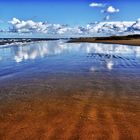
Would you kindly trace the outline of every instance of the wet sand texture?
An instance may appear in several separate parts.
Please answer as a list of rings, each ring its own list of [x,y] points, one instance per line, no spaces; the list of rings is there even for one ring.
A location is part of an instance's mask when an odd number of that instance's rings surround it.
[[[0,103],[0,140],[27,140],[25,139],[33,140],[79,140],[77,139],[84,140],[94,139],[97,140],[136,140],[140,139],[140,123],[139,119],[140,113],[140,105],[138,83],[139,81],[135,79],[135,84],[129,79],[126,84],[125,82],[126,77],[120,80],[119,78],[115,79],[109,77],[107,81],[104,76],[101,79],[97,78],[94,80],[94,76],[90,76],[90,80],[89,80],[83,76],[69,76],[59,75],[46,80],[35,80],[31,85],[29,78],[22,82],[18,81],[13,84],[9,84],[8,87],[3,84],[0,89],[0,94],[5,93],[6,100],[4,96],[3,102]],[[77,84],[80,80],[81,84]]]
[[[0,62],[0,140],[140,140],[140,50],[138,46],[114,45],[87,43],[65,43],[62,41],[52,41],[47,42],[31,43],[23,45],[15,45],[0,49],[0,53],[1,57]]]

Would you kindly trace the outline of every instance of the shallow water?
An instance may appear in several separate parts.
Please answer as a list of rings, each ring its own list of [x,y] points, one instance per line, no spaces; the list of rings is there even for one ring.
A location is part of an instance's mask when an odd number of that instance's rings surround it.
[[[62,41],[47,41],[49,42],[30,43],[22,45],[15,45],[9,46],[2,48],[1,46],[0,51],[0,79],[6,76],[6,77],[14,74],[15,75],[18,73],[27,74],[25,73],[33,72],[42,73],[40,72],[53,73],[89,73],[99,71],[114,71],[121,72],[126,71],[131,72],[131,70],[139,73],[140,65],[140,47],[123,45],[100,44],[86,43],[77,44],[71,43],[72,44],[65,43]]]
[[[73,139],[100,139],[109,140],[139,139],[140,121],[139,122],[140,110],[140,47],[123,45],[100,44],[86,43],[66,43],[62,40],[57,41],[53,41],[29,43],[21,45],[15,45],[0,47],[0,139],[39,139]]]

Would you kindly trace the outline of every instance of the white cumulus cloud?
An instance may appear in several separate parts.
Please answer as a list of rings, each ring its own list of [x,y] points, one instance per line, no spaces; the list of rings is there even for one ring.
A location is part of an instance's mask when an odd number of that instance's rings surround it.
[[[107,7],[107,9],[103,12],[110,13],[118,13],[120,10],[112,6],[111,6]]]
[[[140,31],[140,19],[139,19],[129,28],[132,30]]]
[[[139,19],[136,21],[131,21],[133,22],[127,21],[116,21],[112,22],[106,21],[110,19],[110,14],[109,14],[105,17],[104,21],[105,20],[104,22],[97,22],[89,24],[85,26],[81,26],[77,27],[77,26],[72,27],[67,25],[56,24],[52,24],[44,22],[37,22],[30,20],[25,21],[14,18],[8,23],[11,23],[12,27],[9,31],[11,33],[18,33],[20,34],[25,33],[31,33],[32,35],[36,35],[34,33],[45,35],[52,36],[54,37],[55,35],[58,37],[63,36],[67,37],[82,36],[98,36],[98,34],[103,35],[112,35],[129,34],[133,34],[135,33],[140,34],[140,19]]]
[[[57,34],[61,35],[66,34],[68,35],[81,34],[83,33],[84,28],[80,27],[71,27],[67,25],[55,24],[51,24],[44,22],[37,22],[30,20],[25,21],[17,19],[18,18],[14,18],[10,21],[9,22],[12,26],[12,28],[10,28],[10,32],[21,33],[41,33],[46,34],[57,35]]]
[[[105,5],[101,3],[99,3],[93,2],[88,5],[91,7],[104,7]]]
[[[14,18],[10,21],[8,22],[12,24],[12,28],[10,28],[11,32],[27,33],[49,33],[54,34],[60,29],[63,27],[64,27],[64,25],[56,24],[49,24],[45,22],[35,22],[31,20],[27,20],[27,21],[20,20],[16,18]]]

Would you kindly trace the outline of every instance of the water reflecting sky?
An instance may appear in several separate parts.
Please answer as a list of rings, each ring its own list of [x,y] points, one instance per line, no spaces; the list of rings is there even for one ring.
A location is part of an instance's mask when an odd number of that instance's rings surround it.
[[[39,73],[43,72],[50,73],[80,73],[85,72],[89,73],[101,71],[121,71],[126,70],[130,71],[131,70],[139,72],[140,68],[140,47],[138,46],[119,45],[105,44],[82,43],[78,44],[79,43],[66,43],[62,40],[57,41],[39,42],[16,45],[11,45],[4,47],[0,46],[0,78],[4,77],[2,76],[12,75],[20,72],[26,74],[26,73],[35,72]]]

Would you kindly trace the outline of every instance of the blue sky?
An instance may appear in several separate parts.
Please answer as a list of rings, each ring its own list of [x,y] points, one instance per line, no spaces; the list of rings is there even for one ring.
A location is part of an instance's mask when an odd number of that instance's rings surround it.
[[[28,20],[30,19],[36,21],[47,21],[51,23],[69,24],[72,25],[83,25],[92,22],[96,21],[100,21],[103,19],[104,15],[100,10],[104,8],[98,7],[90,7],[89,4],[93,2],[102,3],[104,3],[109,6],[109,5],[113,5],[115,7],[120,9],[120,12],[118,13],[113,14],[111,20],[135,20],[140,17],[139,12],[140,14],[140,1],[138,0],[86,0],[37,0],[39,1],[31,0],[0,0],[0,23],[1,25],[3,21],[6,22],[10,20],[14,17],[15,17],[22,20]],[[6,23],[5,25],[2,26],[6,26]]]
[[[81,26],[85,28],[88,23],[90,23],[98,21],[135,21],[140,18],[140,0],[0,0],[0,37],[6,37],[13,36],[13,32],[15,35],[15,31],[17,36],[21,35],[25,36],[28,34],[23,34],[29,32],[28,36],[35,36],[34,32],[35,34],[36,32],[36,36],[47,35],[49,30],[54,30],[55,26],[48,28],[48,23],[53,24],[67,24],[71,26],[69,27]],[[62,34],[63,30],[64,29],[60,30],[58,26],[56,30],[58,34],[60,31]],[[134,30],[140,30],[139,24]],[[80,34],[80,31],[75,30],[75,32]],[[42,25],[37,26],[40,21]],[[44,22],[47,22],[47,26],[46,24],[44,28]],[[15,20],[19,22],[18,25],[15,22]],[[31,19],[34,22],[30,22]],[[140,25],[140,19],[139,21],[138,25],[139,23]],[[11,21],[13,22],[8,22]],[[72,33],[72,28],[71,31]]]

